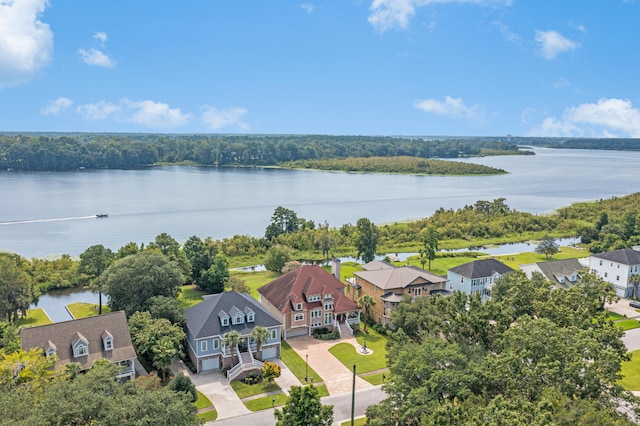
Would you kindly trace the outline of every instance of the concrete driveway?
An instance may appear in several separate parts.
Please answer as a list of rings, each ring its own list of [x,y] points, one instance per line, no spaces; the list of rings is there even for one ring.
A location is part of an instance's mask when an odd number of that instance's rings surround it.
[[[615,312],[619,314],[624,315],[628,318],[640,318],[640,312],[637,312],[636,309],[629,306],[630,299],[621,298],[616,302],[610,304],[608,303],[605,304],[605,309]]]
[[[308,354],[308,361],[309,365],[322,379],[327,387],[328,391],[330,395],[338,395],[351,393],[353,381],[353,371],[343,365],[343,364],[329,352],[329,348],[339,343],[348,343],[354,346],[359,351],[361,346],[357,343],[356,339],[347,333],[343,333],[343,339],[325,341],[316,339],[311,336],[301,336],[288,339],[287,342],[304,360]],[[356,376],[356,390],[361,390],[373,388],[373,385]]]

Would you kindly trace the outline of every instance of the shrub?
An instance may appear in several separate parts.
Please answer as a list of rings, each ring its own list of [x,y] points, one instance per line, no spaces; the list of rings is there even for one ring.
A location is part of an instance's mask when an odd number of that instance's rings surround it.
[[[191,379],[180,372],[175,377],[168,385],[169,389],[176,392],[182,392],[191,395],[191,402],[195,402],[198,398],[196,388]]]
[[[281,368],[279,365],[269,361],[266,361],[262,369],[263,378],[267,380],[270,384],[275,378],[280,377],[281,373]]]

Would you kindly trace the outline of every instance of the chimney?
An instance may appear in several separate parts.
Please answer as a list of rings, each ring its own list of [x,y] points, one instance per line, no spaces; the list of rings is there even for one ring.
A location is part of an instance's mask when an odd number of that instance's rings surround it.
[[[331,267],[332,273],[338,280],[342,279],[340,277],[340,262],[341,262],[339,258],[334,257],[331,262]]]

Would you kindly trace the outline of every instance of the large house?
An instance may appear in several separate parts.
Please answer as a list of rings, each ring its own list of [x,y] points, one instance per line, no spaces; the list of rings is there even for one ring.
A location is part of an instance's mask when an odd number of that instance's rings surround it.
[[[320,267],[315,265],[303,265],[266,284],[258,289],[260,303],[268,309],[274,316],[282,321],[284,328],[284,338],[311,334],[314,329],[323,327],[340,329],[340,324],[347,323],[350,328],[359,325],[359,309],[356,303],[344,295],[345,285],[337,278]],[[339,268],[334,260],[334,270],[339,277]]]
[[[230,368],[237,364],[249,363],[252,368],[255,364],[255,357],[264,360],[279,357],[282,324],[252,297],[248,294],[231,291],[212,295],[204,296],[204,301],[185,310],[186,322],[187,348],[189,356],[195,366],[198,373],[209,370]],[[261,344],[261,353],[257,352],[257,342],[250,336],[256,326],[263,326],[269,330],[269,338]],[[225,334],[233,330],[237,331],[241,337],[241,341],[237,348],[225,346],[224,341]]]
[[[490,258],[469,262],[455,267],[448,270],[447,277],[449,284],[449,288],[454,291],[461,291],[467,294],[481,293],[483,300],[488,300],[491,296],[491,291],[496,279],[505,274],[513,271],[513,269],[498,260]]]
[[[58,360],[55,366],[57,368],[73,362],[79,363],[82,371],[90,368],[96,360],[105,359],[122,367],[118,377],[125,380],[134,379],[135,375],[134,363],[137,357],[132,343],[127,321],[124,310],[111,313],[80,319],[72,320],[34,327],[25,327],[20,330],[21,347],[24,351],[35,348],[41,348],[46,356],[57,355]]]
[[[524,272],[530,279],[535,271],[541,274],[558,288],[562,288],[566,289],[575,284],[580,282],[580,276],[581,272],[587,270],[587,266],[582,264],[579,260],[575,259],[556,260],[522,265],[518,268]]]
[[[373,321],[386,325],[391,324],[391,313],[403,299],[439,294],[448,295],[445,278],[431,273],[423,269],[412,266],[397,267],[386,262],[375,260],[363,265],[363,271],[354,272],[354,278],[348,280],[352,288],[349,294],[356,303],[365,293],[372,297],[375,303],[369,310]]]
[[[613,284],[617,296],[629,298],[634,297],[634,288],[640,281],[640,263],[640,250],[628,248],[608,252],[592,254],[589,258],[589,269],[605,281]]]

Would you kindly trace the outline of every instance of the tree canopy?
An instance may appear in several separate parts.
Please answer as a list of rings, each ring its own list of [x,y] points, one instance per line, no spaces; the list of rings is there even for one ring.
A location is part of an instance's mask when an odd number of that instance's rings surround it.
[[[358,252],[357,257],[363,260],[364,264],[374,260],[378,241],[378,232],[374,224],[367,218],[359,218],[356,225],[355,242]]]
[[[296,426],[300,425],[321,426],[330,426],[333,421],[333,406],[326,406],[321,404],[319,394],[315,386],[311,385],[303,386],[292,386],[290,389],[290,394],[285,405],[280,409],[276,409],[274,413],[277,426]]]

